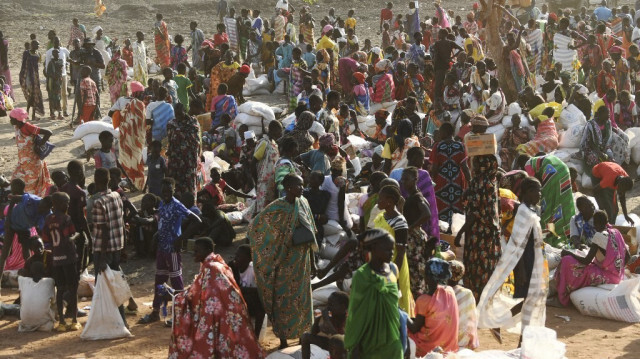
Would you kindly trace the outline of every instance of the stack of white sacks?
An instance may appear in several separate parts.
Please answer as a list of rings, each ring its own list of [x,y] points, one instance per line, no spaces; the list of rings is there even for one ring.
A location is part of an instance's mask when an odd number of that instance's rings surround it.
[[[252,68],[245,82],[243,90],[243,96],[267,95],[271,94],[270,89],[270,84],[266,73],[256,77],[254,70]]]
[[[577,181],[585,188],[589,189],[593,188],[592,182],[590,176],[584,172],[584,167],[580,152],[580,146],[584,130],[587,120],[582,112],[575,106],[571,104],[564,108],[560,116],[558,123],[562,126],[562,130],[558,131],[560,136],[558,150],[551,152],[568,165],[568,167],[577,169],[578,177]]]
[[[262,127],[263,123],[265,131],[267,131],[269,123],[276,120],[274,110],[266,104],[252,101],[248,101],[238,107],[237,112],[238,112],[234,120],[234,125],[237,129],[240,125],[244,124],[248,126],[249,130],[254,132],[258,138],[263,134]]]
[[[112,120],[110,117],[106,116],[99,121],[92,121],[79,125],[74,131],[73,140],[82,140],[86,151],[94,149],[99,149],[101,146],[99,139],[99,134],[104,131],[110,131],[116,140],[119,138],[119,131],[113,127]]]

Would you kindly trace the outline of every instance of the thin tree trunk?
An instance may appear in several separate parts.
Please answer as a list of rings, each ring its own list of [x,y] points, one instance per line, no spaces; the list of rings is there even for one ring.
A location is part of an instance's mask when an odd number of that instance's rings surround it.
[[[514,80],[513,80],[509,61],[502,56],[502,52],[505,45],[501,39],[499,29],[502,17],[502,10],[494,6],[494,4],[504,5],[505,0],[489,0],[484,7],[485,17],[486,23],[485,27],[486,41],[486,48],[487,56],[493,59],[497,66],[498,78],[501,88],[504,93],[506,99],[509,103],[517,100],[517,92]],[[481,1],[484,5],[485,1]]]

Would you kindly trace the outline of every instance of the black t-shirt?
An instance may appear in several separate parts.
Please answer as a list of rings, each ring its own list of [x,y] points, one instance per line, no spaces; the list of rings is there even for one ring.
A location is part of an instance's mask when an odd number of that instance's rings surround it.
[[[434,43],[433,48],[435,53],[434,60],[434,70],[449,70],[449,64],[451,60],[452,54],[453,49],[459,47],[454,41],[448,40],[439,40]]]
[[[75,184],[68,182],[59,189],[60,191],[68,194],[70,198],[68,213],[75,226],[77,230],[82,230],[83,226],[86,221],[84,210],[86,206],[86,195],[85,191]]]
[[[43,240],[48,243],[52,243],[53,265],[57,266],[76,263],[77,258],[77,253],[75,243],[71,238],[72,235],[76,233],[76,231],[70,216],[62,213],[52,213],[45,220],[45,224],[42,233]]]

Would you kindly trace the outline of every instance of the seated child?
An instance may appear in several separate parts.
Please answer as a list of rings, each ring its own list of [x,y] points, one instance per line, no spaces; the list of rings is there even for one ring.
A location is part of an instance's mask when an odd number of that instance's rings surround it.
[[[162,145],[160,141],[154,140],[149,147],[150,153],[147,159],[147,170],[148,168],[147,180],[143,192],[146,192],[148,187],[149,193],[159,196],[161,195],[161,183],[167,170],[166,160],[161,155]]]
[[[215,154],[223,160],[230,164],[231,166],[235,166],[240,160],[241,148],[237,146],[236,138],[231,134],[226,136],[222,144],[215,148]]]
[[[134,244],[137,257],[144,258],[155,257],[155,248],[154,235],[157,231],[157,208],[159,199],[156,195],[149,193],[144,195],[141,201],[141,210],[131,219],[129,232]]]
[[[53,258],[53,273],[55,281],[56,291],[56,300],[59,322],[56,331],[60,332],[81,330],[82,326],[77,321],[77,291],[79,280],[79,273],[76,265],[77,259],[77,255],[75,241],[78,234],[69,215],[67,213],[69,205],[70,199],[68,194],[64,192],[58,192],[52,195],[53,209],[53,213],[47,216],[43,230],[43,236],[48,237],[53,244],[52,250]],[[65,317],[63,310],[65,299],[67,303],[67,313],[70,315],[72,322],[68,324],[65,321]]]
[[[325,350],[330,351],[330,358],[345,358],[347,353],[344,344],[344,334],[347,312],[349,305],[349,295],[341,291],[336,291],[329,296],[327,308],[323,309],[319,318],[315,321],[311,331],[304,334],[301,339],[302,351],[302,359],[310,359],[310,345],[314,344]]]
[[[216,246],[222,246],[222,247],[231,245],[236,236],[236,233],[229,219],[223,211],[215,207],[211,201],[202,202],[202,216],[201,214],[202,222],[202,233],[206,236],[212,238]]]
[[[478,318],[476,311],[476,303],[472,291],[459,284],[464,275],[465,269],[464,264],[457,260],[450,261],[452,276],[447,285],[453,288],[458,306],[459,317],[458,344],[459,348],[465,348],[473,350],[479,347],[479,343],[477,331]]]
[[[18,277],[18,281],[21,299],[20,316],[21,320],[18,329],[19,332],[45,331],[50,331],[54,328],[55,314],[52,308],[54,300],[54,280],[51,278],[44,278],[44,266],[42,262],[35,262],[31,264],[30,271],[33,277]]]
[[[116,150],[114,146],[113,147],[114,138],[113,134],[109,131],[102,131],[99,135],[99,140],[101,144],[101,149],[94,154],[95,168],[105,168],[109,169],[118,167]]]
[[[326,215],[326,212],[330,198],[330,194],[328,191],[320,189],[324,181],[324,175],[319,171],[313,171],[309,177],[309,187],[304,189],[303,195],[309,203],[313,215],[317,230],[316,239],[320,245],[324,236],[324,232],[323,225],[327,223],[328,219]]]
[[[32,263],[39,262],[43,263],[43,277],[52,277],[53,260],[53,256],[51,250],[44,249],[44,244],[41,238],[37,236],[33,236],[29,238],[30,242],[30,249],[33,253],[25,262],[23,268],[18,271],[19,276],[29,277],[33,277],[31,271]]]
[[[240,288],[248,309],[250,317],[254,319],[255,323],[254,330],[256,337],[259,337],[261,329],[263,324],[265,312],[261,301],[258,294],[252,259],[251,248],[248,244],[241,244],[238,248],[235,254],[235,258],[228,264],[233,272],[236,282]]]
[[[211,180],[198,194],[198,203],[211,202],[216,207],[225,204],[225,193],[244,198],[254,198],[254,196],[243,193],[233,188],[227,184],[225,180],[221,178],[220,171],[216,166],[211,169],[210,176]]]

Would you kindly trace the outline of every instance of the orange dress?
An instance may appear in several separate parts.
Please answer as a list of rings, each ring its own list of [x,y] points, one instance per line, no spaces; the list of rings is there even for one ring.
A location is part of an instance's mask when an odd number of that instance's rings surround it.
[[[454,290],[448,286],[438,286],[433,295],[424,294],[419,297],[416,302],[416,315],[422,315],[425,319],[425,323],[419,332],[408,334],[415,343],[417,348],[416,355],[421,357],[426,355],[437,347],[441,347],[445,352],[458,351],[458,331],[459,325],[458,306]]]

